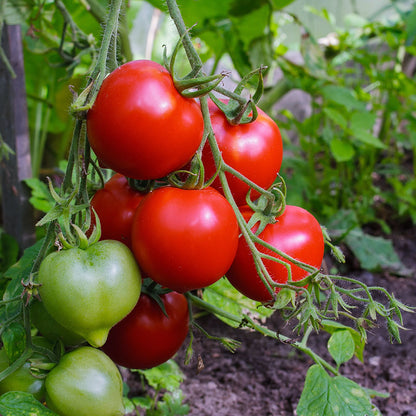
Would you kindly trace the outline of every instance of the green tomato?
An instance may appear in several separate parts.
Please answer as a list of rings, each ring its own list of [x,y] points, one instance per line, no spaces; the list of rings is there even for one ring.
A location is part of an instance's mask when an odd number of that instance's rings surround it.
[[[41,402],[44,399],[45,393],[44,383],[46,379],[33,376],[31,369],[31,363],[27,361],[19,368],[4,379],[0,381],[0,395],[10,391],[18,391],[30,393]],[[4,348],[0,350],[0,371],[4,370],[10,366],[9,358]],[[52,347],[50,344],[45,338],[39,337],[33,337],[32,342],[37,345],[48,348]],[[40,358],[40,355],[35,353],[33,355],[33,359]]]
[[[42,261],[38,276],[39,292],[45,307],[49,314],[62,326],[82,336],[94,347],[100,347],[105,343],[110,329],[127,315],[135,306],[140,295],[141,287],[141,278],[139,269],[132,253],[127,246],[117,241],[111,240],[102,240],[84,249],[76,247],[51,253]]]
[[[88,346],[84,346],[65,354],[61,359],[57,366],[53,368],[47,376],[45,381],[46,393],[46,403],[48,407],[60,416],[120,416],[124,414],[121,376],[116,366],[104,352]]]
[[[31,321],[33,324],[45,338],[53,342],[60,340],[67,346],[75,346],[80,344],[86,340],[80,335],[60,325],[46,310],[42,302],[34,300],[30,306]]]

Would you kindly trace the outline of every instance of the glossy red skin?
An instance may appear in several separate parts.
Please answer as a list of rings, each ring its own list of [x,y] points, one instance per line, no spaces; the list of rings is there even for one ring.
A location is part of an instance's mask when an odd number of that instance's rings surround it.
[[[222,277],[231,265],[237,249],[239,229],[233,209],[227,200],[218,192],[214,189],[209,187],[201,190],[187,190],[171,187],[163,187],[155,190],[146,196],[139,205],[134,218],[132,230],[132,242],[133,252],[142,271],[148,276],[163,286],[182,293],[191,290],[208,286]]]
[[[201,142],[203,131],[203,119],[199,104],[193,99],[185,98],[176,90],[171,76],[165,68],[157,63],[146,60],[136,60],[122,65],[105,78],[93,106],[87,113],[87,126],[88,138],[92,148],[99,159],[100,164],[128,177],[139,179],[154,179],[163,177],[169,173],[182,167],[190,160]]]
[[[324,240],[320,225],[313,215],[299,207],[287,205],[283,214],[277,218],[277,222],[273,224],[268,224],[259,236],[264,241],[295,259],[320,269],[324,253]],[[227,278],[236,289],[249,298],[263,302],[271,301],[272,297],[257,274],[252,256],[244,237],[240,237],[238,250],[234,261],[227,274]],[[274,261],[265,259],[264,264],[274,281],[278,283],[288,283],[288,272],[284,265]],[[291,262],[292,281],[298,281],[307,276],[308,272]],[[246,206],[240,209],[246,221],[250,219],[252,212],[250,208]],[[257,244],[260,251],[281,259],[283,258]],[[251,230],[257,229],[256,224]]]
[[[136,306],[130,314],[111,329],[107,341],[101,349],[117,364],[131,369],[147,369],[161,364],[173,357],[185,340],[189,329],[189,317],[188,304],[185,296],[176,292],[170,292],[161,296],[168,317],[163,313],[161,308],[151,297],[142,293]]]
[[[248,124],[234,125],[230,124],[224,115],[212,101],[209,105],[212,126],[216,140],[225,162],[262,188],[267,189],[272,185],[280,169],[283,155],[283,146],[280,131],[276,123],[265,113],[258,108],[258,118],[253,122]],[[237,205],[246,205],[246,195],[249,189],[248,185],[232,175],[227,173],[228,182]],[[202,159],[205,169],[206,178],[213,176],[216,170],[210,147],[208,142],[203,151]],[[222,192],[222,188],[218,177],[211,186]],[[252,190],[251,199],[255,200],[260,194]]]
[[[129,185],[126,177],[117,173],[110,180],[105,183],[104,187],[95,193],[91,201],[91,206],[96,212],[100,220],[101,228],[101,240],[116,240],[125,244],[131,249],[131,230],[134,214],[138,205],[145,195],[132,189]],[[95,223],[94,216],[93,217],[93,224]]]

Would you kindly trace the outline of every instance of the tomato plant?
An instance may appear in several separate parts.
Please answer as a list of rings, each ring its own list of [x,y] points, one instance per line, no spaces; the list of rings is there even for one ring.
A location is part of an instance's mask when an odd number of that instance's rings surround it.
[[[347,88],[330,85],[333,80],[276,55],[277,63],[289,75],[274,85],[275,65],[251,70],[245,67],[257,62],[273,31],[255,25],[259,17],[273,22],[272,14],[281,10],[276,1],[234,8],[238,2],[227,2],[219,26],[217,18],[201,19],[202,29],[198,29],[204,52],[211,50],[204,35],[212,29],[232,37],[219,50],[213,71],[224,62],[219,57],[232,46],[240,64],[241,80],[232,92],[220,85],[225,73],[206,76],[203,71],[206,67],[198,53],[175,0],[165,2],[181,38],[170,56],[163,55],[164,66],[147,60],[131,61],[132,56],[125,55],[129,18],[120,20],[120,14],[133,10],[121,0],[108,1],[108,13],[102,13],[104,31],[99,49],[76,15],[85,13],[85,5],[68,8],[64,1],[44,2],[24,22],[29,34],[42,33],[30,40],[31,49],[45,52],[46,61],[65,66],[53,79],[82,72],[89,85],[79,94],[75,93],[70,112],[76,117],[65,173],[60,186],[49,180],[49,190],[41,180],[33,189],[32,204],[47,214],[37,222],[43,239],[27,249],[17,264],[10,265],[20,250],[7,248],[3,233],[0,242],[5,253],[0,282],[0,338],[12,361],[0,375],[0,385],[10,383],[13,376],[27,376],[27,359],[35,351],[48,357],[37,369],[48,370],[62,357],[46,378],[46,404],[61,416],[115,416],[123,414],[122,385],[115,363],[136,369],[150,368],[172,357],[186,338],[190,324],[210,339],[216,339],[233,352],[240,342],[209,334],[198,321],[203,309],[237,328],[246,327],[302,351],[317,363],[309,371],[296,413],[308,416],[334,408],[358,409],[357,414],[374,414],[369,392],[341,375],[342,364],[355,356],[362,360],[367,328],[382,315],[392,338],[400,341],[399,330],[403,326],[402,312],[412,310],[382,288],[341,276],[324,274],[319,269],[324,251],[324,237],[318,222],[309,212],[286,204],[286,186],[279,172],[282,161],[282,142],[278,126],[259,109],[256,119],[249,122],[264,91],[272,98],[312,74],[319,85],[319,99],[335,96],[337,108],[350,108],[352,116],[347,119],[337,111],[321,111],[350,136],[381,149],[385,146],[368,132],[372,127],[358,113],[363,107]],[[36,110],[34,120],[36,144],[27,148],[40,149],[49,130],[40,125],[43,119],[52,121],[55,85],[42,85],[29,95]],[[157,407],[159,386],[152,401],[127,399],[128,411],[141,411],[135,405],[146,407],[149,413],[185,413],[175,390]],[[0,413],[21,413],[21,400],[33,412],[33,402],[41,408],[39,415],[51,413],[30,394],[9,392],[0,398]],[[327,346],[331,361],[315,353],[307,343],[314,329],[331,333]],[[263,319],[277,311],[285,321],[296,319],[293,338],[273,330]],[[327,135],[322,153],[337,153],[342,164],[352,158],[351,147]],[[30,341],[35,330],[59,342],[47,352]],[[106,167],[117,173],[93,198],[91,188]],[[140,269],[162,287],[159,299],[150,285],[142,296]],[[174,378],[164,366],[138,372],[156,380]],[[98,229],[88,230],[93,206],[102,222],[102,241],[98,242]],[[5,167],[21,158],[7,158],[12,152],[9,137],[0,143]],[[218,108],[207,97],[213,89],[231,105]],[[143,189],[155,189],[145,196],[131,191],[126,176]],[[188,61],[178,71],[174,64],[182,45]],[[325,242],[342,262],[342,256],[325,233]],[[264,229],[248,220],[254,209]],[[256,200],[242,208],[249,189]],[[57,26],[64,28],[58,37],[47,30]],[[30,377],[26,384],[13,388],[32,391]],[[190,72],[179,79],[174,75],[189,66]],[[15,63],[3,53],[0,65]],[[85,340],[97,348],[73,346]],[[25,19],[11,12],[4,18],[13,20]],[[192,7],[192,18],[207,7]],[[301,179],[301,173],[294,163],[292,175]],[[193,335],[192,331],[186,356],[190,359]],[[192,172],[171,173],[189,165]],[[18,187],[11,186],[13,197],[21,195]],[[206,178],[218,174],[210,188]],[[311,167],[317,161],[310,155],[306,155]],[[266,308],[246,297],[268,303]],[[91,11],[99,18],[100,10],[92,6]],[[272,287],[269,292],[264,285],[265,278]],[[313,38],[305,35],[303,47]],[[335,321],[340,317],[352,327]],[[55,244],[60,250],[48,255]],[[4,129],[7,135],[20,129]],[[4,42],[7,50],[15,42]],[[293,122],[289,110],[284,117]],[[271,76],[265,86],[262,77]],[[40,293],[42,303],[33,300]],[[242,293],[234,290],[224,276]],[[244,20],[238,31],[235,24]],[[198,356],[198,371],[203,364]],[[310,272],[314,277],[302,280]],[[253,49],[246,57],[246,47]]]
[[[146,60],[139,60],[123,64],[110,74],[103,82],[93,106],[88,112],[87,120],[88,138],[92,148],[102,163],[109,168],[134,179],[157,179],[185,165],[192,157],[201,142],[203,131],[203,119],[198,103],[193,99],[183,97],[176,89],[170,74],[161,64]]]
[[[103,187],[95,193],[91,201],[91,206],[96,212],[99,218],[101,227],[101,240],[107,239],[120,241],[131,248],[131,229],[133,217],[136,209],[144,194],[134,190],[129,186],[127,178],[120,174],[115,174]],[[93,216],[93,226],[95,222]]]
[[[18,391],[30,393],[38,400],[43,400],[45,395],[44,377],[40,377],[33,374],[31,370],[32,365],[29,359],[16,370],[5,378],[0,381],[0,395],[10,391]],[[0,351],[0,372],[6,369],[11,364],[7,355],[6,351],[3,347]],[[47,348],[51,347],[50,343],[43,337],[33,337],[32,340],[33,344]],[[32,358],[34,360],[40,359],[40,354],[35,353]]]
[[[211,100],[209,106],[210,118],[216,141],[222,154],[223,161],[243,175],[261,187],[267,189],[272,185],[276,178],[281,166],[283,155],[283,148],[281,135],[277,124],[266,114],[258,108],[258,116],[255,121],[247,124],[232,125],[227,119],[225,115]],[[237,205],[245,205],[246,195],[249,190],[249,185],[230,173],[226,173],[227,180]],[[205,144],[202,157],[207,177],[214,176],[216,168],[209,144]],[[212,184],[215,189],[222,190],[220,181],[217,177]],[[254,198],[258,197],[259,193],[254,191],[250,197]]]
[[[262,240],[296,260],[317,268],[321,266],[324,253],[324,240],[320,225],[312,214],[300,207],[287,205],[283,214],[278,217],[275,223],[268,224],[258,237]],[[240,237],[237,253],[232,265],[227,273],[227,277],[234,287],[246,296],[257,301],[267,302],[271,300],[271,296],[258,274],[253,259],[251,252],[244,238]],[[284,264],[268,259],[263,259],[265,266],[275,282],[284,284],[288,282],[288,272]],[[288,261],[291,272],[291,281],[299,281],[308,275],[308,271],[293,263]],[[280,255],[258,244],[257,248],[263,253],[268,254],[278,259],[285,260]],[[254,212],[248,207],[243,206],[241,211],[247,223]],[[252,229],[255,233],[256,224]]]
[[[153,191],[144,198],[138,207],[133,221],[132,234],[132,243],[133,251],[140,266],[144,273],[158,283],[175,291],[182,292],[207,286],[213,283],[223,276],[231,264],[236,253],[238,242],[238,225],[233,209],[227,200],[213,188],[208,188],[197,190],[186,190],[173,187],[163,187]]]
[[[55,342],[60,339],[65,345],[70,346],[78,345],[86,340],[80,335],[60,325],[46,310],[42,302],[35,300],[30,304],[30,310],[31,320],[33,324],[39,331],[41,335],[52,342]]]
[[[146,294],[142,293],[136,306],[130,314],[111,329],[107,341],[101,349],[116,363],[127,368],[140,369],[147,369],[163,363],[172,357],[179,350],[187,335],[189,327],[189,319],[188,302],[184,295],[176,292],[169,292],[160,296],[164,309],[151,297]]]
[[[103,240],[91,245],[85,249],[76,247],[51,253],[43,260],[39,271],[38,280],[40,284],[39,292],[45,308],[59,324],[82,336],[92,345],[97,347],[104,344],[110,328],[128,314],[136,304],[140,294],[141,286],[141,280],[140,273],[135,260],[130,250],[122,243],[112,240]]]
[[[105,353],[92,347],[80,347],[64,355],[58,363],[47,376],[45,381],[46,395],[46,403],[49,408],[61,416],[124,416],[124,407],[122,399],[122,379],[117,367]]]

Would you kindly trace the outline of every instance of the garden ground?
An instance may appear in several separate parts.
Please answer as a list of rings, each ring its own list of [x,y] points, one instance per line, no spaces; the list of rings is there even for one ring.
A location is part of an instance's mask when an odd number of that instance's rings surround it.
[[[191,409],[190,416],[283,416],[296,415],[295,410],[302,390],[306,371],[313,363],[311,359],[296,351],[291,347],[256,333],[241,330],[237,332],[214,317],[205,317],[200,323],[213,335],[230,336],[242,342],[236,353],[232,354],[224,349],[218,342],[208,340],[200,336],[194,346],[195,356],[201,355],[204,365],[203,371],[197,371],[196,360],[189,366],[181,365],[186,375],[182,388]],[[402,344],[390,343],[385,323],[380,321],[378,327],[368,331],[368,341],[364,354],[364,364],[355,358],[341,367],[341,372],[362,386],[389,394],[389,398],[375,398],[374,402],[385,416],[416,416],[416,316],[406,312],[403,317],[408,330],[401,332]],[[386,288],[407,305],[416,306],[416,229],[411,227],[401,227],[392,234],[395,247],[403,262],[413,272],[407,277],[398,277],[388,272],[374,273],[352,268],[348,275],[364,281],[367,285],[378,285]],[[325,357],[329,359],[326,347],[327,336],[323,332],[311,337],[311,347]],[[284,328],[281,320],[276,313],[267,323],[270,328],[290,335],[288,328]],[[180,364],[183,360],[182,353],[177,357]]]

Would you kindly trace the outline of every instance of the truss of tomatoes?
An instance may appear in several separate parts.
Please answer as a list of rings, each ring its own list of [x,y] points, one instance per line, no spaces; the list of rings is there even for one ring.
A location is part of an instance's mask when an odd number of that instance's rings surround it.
[[[143,60],[125,63],[105,78],[94,103],[87,115],[88,140],[101,165],[117,173],[92,197],[91,206],[98,215],[102,231],[101,240],[86,249],[76,248],[53,253],[43,261],[38,279],[42,284],[40,293],[46,310],[59,326],[83,337],[94,347],[102,349],[114,363],[131,368],[151,368],[171,358],[185,341],[189,327],[189,310],[184,292],[207,287],[226,275],[232,284],[247,297],[264,302],[270,301],[271,297],[257,274],[250,251],[240,232],[234,209],[224,196],[220,181],[216,180],[208,187],[200,189],[185,189],[165,185],[145,194],[131,188],[127,179],[157,180],[187,165],[199,147],[204,133],[204,123],[199,103],[194,98],[186,98],[177,91],[170,73],[158,63]],[[253,123],[233,126],[211,101],[209,107],[213,130],[224,162],[264,189],[272,185],[281,167],[283,150],[280,132],[273,120],[259,109],[259,116]],[[288,206],[276,223],[267,225],[260,235],[266,242],[296,259],[316,267],[321,266],[324,244],[321,230],[314,216],[301,208]],[[249,186],[227,172],[227,177],[232,194],[247,222],[252,212],[244,203]],[[264,262],[273,280],[279,283],[287,282],[289,273],[280,263],[270,261]],[[159,297],[159,303],[141,290],[142,278],[148,278],[167,290]],[[203,150],[202,160],[208,176],[215,175],[216,168],[208,144]],[[292,281],[302,279],[307,273],[294,264],[290,264]],[[65,296],[59,296],[60,282],[65,267]],[[276,253],[264,251],[278,258]],[[100,287],[95,294],[93,287]]]

